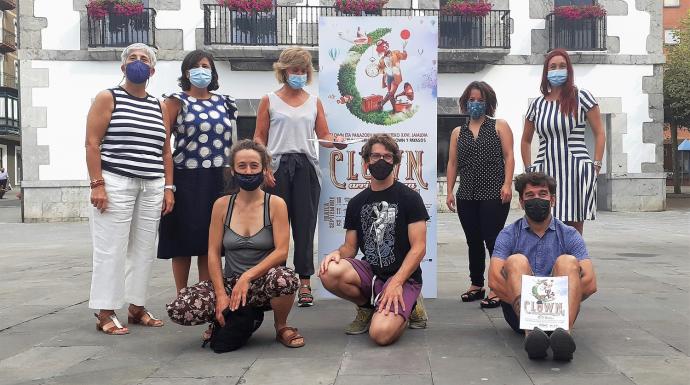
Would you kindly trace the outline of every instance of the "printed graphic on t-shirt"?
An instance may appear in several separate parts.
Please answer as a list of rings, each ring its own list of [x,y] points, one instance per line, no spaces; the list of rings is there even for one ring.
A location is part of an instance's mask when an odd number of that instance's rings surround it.
[[[389,203],[384,201],[364,205],[361,210],[361,221],[364,234],[364,259],[371,264],[376,266],[383,267],[389,266],[395,262],[395,254],[394,250],[395,242],[395,230],[396,218],[398,211],[398,205]]]

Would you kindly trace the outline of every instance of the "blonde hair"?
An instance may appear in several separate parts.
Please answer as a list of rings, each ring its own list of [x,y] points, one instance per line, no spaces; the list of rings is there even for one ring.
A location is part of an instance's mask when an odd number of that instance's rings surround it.
[[[273,64],[274,74],[279,83],[283,84],[287,82],[287,76],[285,72],[288,68],[300,68],[305,69],[307,76],[307,84],[311,83],[313,72],[312,57],[309,51],[299,47],[291,47],[283,50],[280,55],[278,61]]]

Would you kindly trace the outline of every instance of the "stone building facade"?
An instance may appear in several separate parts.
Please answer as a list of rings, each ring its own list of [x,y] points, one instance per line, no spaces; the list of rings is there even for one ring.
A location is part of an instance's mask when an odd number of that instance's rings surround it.
[[[86,0],[19,0],[20,36],[22,149],[24,154],[24,220],[29,221],[53,221],[84,220],[89,216],[87,175],[84,154],[85,117],[92,99],[99,90],[115,85],[121,80],[119,57],[121,48],[103,44],[109,32],[95,33],[85,8]],[[663,122],[662,70],[663,62],[662,3],[656,0],[598,0],[609,14],[589,27],[570,27],[572,33],[584,33],[586,43],[569,49],[575,66],[577,85],[591,91],[599,100],[607,136],[604,164],[599,180],[599,209],[618,211],[656,211],[665,209],[662,136]],[[314,60],[318,59],[314,25],[320,16],[333,14],[330,0],[280,1],[274,15],[276,28],[269,37],[256,35],[257,31],[224,30],[219,42],[217,32],[224,20],[212,0],[148,0],[144,3],[156,16],[144,24],[147,32],[139,37],[158,48],[157,72],[149,86],[149,92],[157,96],[177,89],[180,62],[187,52],[201,47],[214,53],[220,75],[221,92],[231,94],[239,100],[241,133],[249,137],[260,96],[278,88],[270,68],[285,44],[303,44],[314,53]],[[495,15],[480,27],[470,27],[482,33],[477,39],[463,40],[454,36],[439,48],[438,101],[439,122],[455,122],[458,118],[457,98],[471,80],[485,80],[497,90],[499,103],[497,116],[507,120],[515,134],[516,172],[522,171],[518,145],[529,100],[537,97],[544,56],[552,46],[563,41],[559,25],[549,14],[563,0],[493,0]],[[390,0],[383,15],[438,14],[438,0]],[[443,164],[447,151],[447,132],[439,132],[439,164]],[[439,177],[439,202],[445,202],[445,180]],[[122,45],[124,39],[111,37],[110,45]],[[318,85],[312,84],[308,91],[318,93]],[[249,40],[231,42],[249,36]]]

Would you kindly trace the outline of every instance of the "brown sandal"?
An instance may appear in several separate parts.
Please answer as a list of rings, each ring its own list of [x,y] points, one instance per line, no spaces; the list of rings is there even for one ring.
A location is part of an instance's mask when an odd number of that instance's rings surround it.
[[[122,325],[117,317],[114,313],[108,316],[105,321],[101,319],[97,313],[94,314],[98,321],[96,326],[98,331],[100,331],[108,335],[124,335],[129,333],[128,328]],[[107,320],[110,321],[105,322]]]
[[[305,345],[304,341],[304,337],[300,335],[297,328],[286,326],[277,331],[276,337],[277,341],[287,347],[292,348],[297,348],[301,347]],[[299,339],[302,338],[302,343],[292,343],[297,339]],[[287,332],[291,332],[288,335]]]
[[[137,324],[148,327],[162,327],[164,323],[162,320],[156,318],[148,311],[144,308],[143,308],[135,314],[128,313],[128,322],[131,324]]]

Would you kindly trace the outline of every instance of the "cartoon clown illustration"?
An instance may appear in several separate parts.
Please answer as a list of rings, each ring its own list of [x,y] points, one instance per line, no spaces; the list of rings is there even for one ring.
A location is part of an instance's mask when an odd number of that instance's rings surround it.
[[[402,82],[403,79],[400,65],[402,60],[406,60],[408,56],[407,52],[403,49],[403,51],[395,50],[391,51],[389,44],[386,40],[381,39],[376,42],[376,51],[380,58],[378,67],[379,69],[379,73],[382,74],[382,88],[385,88],[387,92],[383,99],[380,101],[381,108],[388,102],[390,102],[392,107],[395,108],[395,93],[398,87]]]

